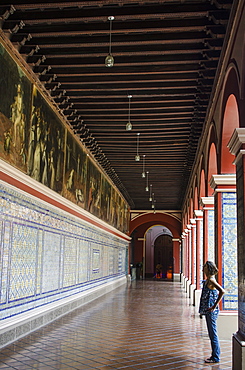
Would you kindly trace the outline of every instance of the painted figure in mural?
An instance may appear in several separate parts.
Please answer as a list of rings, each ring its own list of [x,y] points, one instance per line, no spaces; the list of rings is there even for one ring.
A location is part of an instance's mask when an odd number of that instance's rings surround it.
[[[75,171],[76,170],[72,169],[69,174],[66,185],[67,190],[71,191],[73,187],[73,183],[74,179],[73,179]]]
[[[224,289],[216,282],[215,276],[219,272],[216,266],[212,261],[207,261],[203,267],[203,271],[207,278],[204,282],[201,295],[200,302],[199,312],[201,315],[205,315],[208,332],[211,343],[212,352],[211,357],[205,360],[205,363],[218,363],[220,360],[220,347],[218,335],[217,330],[217,319],[219,311],[218,305],[222,298],[225,293]]]
[[[59,129],[57,129],[57,157],[56,174],[56,182],[61,181],[62,175],[62,141],[61,134]]]
[[[50,151],[49,156],[49,166],[50,182],[50,188],[53,190],[55,190],[55,172],[54,155],[54,149],[53,147]]]
[[[47,122],[44,123],[44,127],[45,127],[43,131],[44,131],[43,137],[41,141],[41,171],[42,175],[41,177],[41,181],[44,185],[48,186],[48,149],[47,151],[48,144],[48,140],[49,130],[47,127]]]
[[[41,160],[41,128],[40,115],[38,115],[38,120],[36,128],[36,140],[34,153],[33,162],[33,168],[31,174],[32,178],[33,178],[38,181],[40,181]]]
[[[6,130],[8,131],[4,132],[4,149],[9,155],[10,151],[12,138],[11,136],[11,132],[10,130]]]
[[[23,116],[23,98],[22,93],[23,95],[22,89],[20,84],[18,84],[17,87],[17,94],[14,99],[14,103],[11,106],[11,119],[13,123],[13,146],[21,146],[18,143],[20,139],[20,129],[21,123]]]
[[[27,171],[28,175],[31,175],[33,168],[34,155],[36,139],[36,132],[37,118],[37,114],[35,108],[35,107],[32,108],[31,123],[31,127],[29,137],[28,151],[27,166]]]

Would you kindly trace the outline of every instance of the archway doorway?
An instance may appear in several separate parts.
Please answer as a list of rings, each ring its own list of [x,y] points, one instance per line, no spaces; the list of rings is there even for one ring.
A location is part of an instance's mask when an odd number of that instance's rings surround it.
[[[156,265],[161,265],[161,270],[160,274],[157,278],[164,279],[172,279],[174,270],[173,269],[173,262],[174,258],[173,247],[173,235],[171,231],[167,227],[160,225],[154,225],[146,231],[145,238],[145,277],[150,278],[157,277]]]
[[[170,235],[166,234],[162,234],[156,238],[154,245],[154,264],[156,272],[155,277],[155,278],[168,279],[173,279],[173,247],[172,238]],[[158,273],[159,269],[161,270],[160,274]]]

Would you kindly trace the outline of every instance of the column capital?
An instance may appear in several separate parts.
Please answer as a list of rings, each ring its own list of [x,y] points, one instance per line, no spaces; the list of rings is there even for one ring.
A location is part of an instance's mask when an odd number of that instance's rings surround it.
[[[210,197],[201,197],[200,201],[200,205],[204,208],[202,209],[213,209],[214,205],[214,197],[212,196],[208,196]]]
[[[191,227],[194,227],[196,223],[196,219],[192,218],[191,220],[190,218]]]
[[[200,220],[201,218],[202,220],[203,215],[203,211],[201,210],[194,210],[195,218],[196,216],[196,221]]]
[[[245,149],[245,128],[236,128],[233,133],[227,145],[231,153],[232,154],[236,156],[239,154],[240,149]]]
[[[222,192],[231,191],[235,192],[236,180],[236,174],[219,174],[215,175],[212,175],[212,176],[209,182],[212,189],[217,190],[216,188],[219,187],[219,191],[224,191]]]

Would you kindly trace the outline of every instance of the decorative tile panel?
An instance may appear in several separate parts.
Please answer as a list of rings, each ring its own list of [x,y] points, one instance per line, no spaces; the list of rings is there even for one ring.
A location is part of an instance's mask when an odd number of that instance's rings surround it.
[[[0,198],[1,216],[0,223],[1,231],[0,240],[1,244],[0,251],[0,285],[1,289],[0,302],[0,319],[4,319],[67,297],[73,296],[87,290],[127,274],[127,254],[128,242],[123,239],[87,223],[80,219],[13,188],[2,182],[0,182]]]
[[[215,249],[214,230],[215,226],[214,219],[214,210],[209,210],[205,212],[208,212],[208,260],[215,262]]]
[[[37,253],[37,249],[38,229],[34,227],[28,227],[24,224],[18,223],[13,222],[12,226],[11,251],[10,264],[9,289],[8,300],[10,301],[19,299],[25,297],[30,296],[34,296],[36,292],[36,273]]]
[[[237,310],[238,306],[238,291],[237,268],[237,222],[236,199],[236,193],[228,192],[230,193],[222,193],[222,252],[223,260],[222,283],[226,292],[223,301],[223,310]]]
[[[60,261],[61,243],[61,239],[60,234],[44,230],[43,242],[42,261],[42,290],[41,288],[42,293],[54,291],[59,289],[60,281]]]

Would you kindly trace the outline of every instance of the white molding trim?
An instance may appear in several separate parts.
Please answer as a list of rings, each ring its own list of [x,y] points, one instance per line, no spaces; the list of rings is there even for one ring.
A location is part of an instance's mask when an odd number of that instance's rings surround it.
[[[236,156],[237,156],[238,153],[243,143],[244,145],[245,141],[245,128],[236,128],[233,133],[227,145],[227,146],[232,154]]]
[[[210,197],[201,197],[202,206],[203,205],[214,205],[214,197],[212,196],[208,196]]]
[[[203,211],[201,210],[194,210],[194,213],[196,217],[203,217]],[[198,220],[197,218],[196,220]]]
[[[217,175],[212,175],[212,176],[209,182],[211,187],[212,187],[214,190],[217,185],[229,186],[230,185],[236,185],[236,174],[219,174]]]

